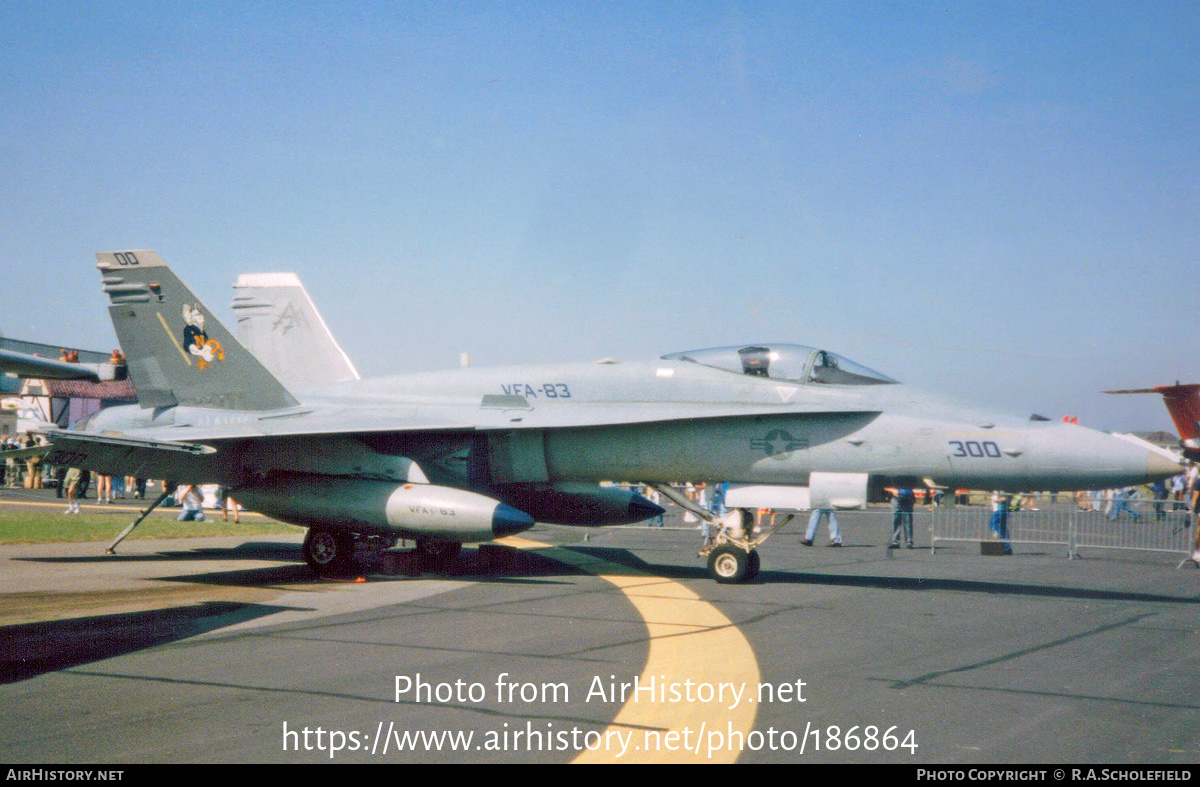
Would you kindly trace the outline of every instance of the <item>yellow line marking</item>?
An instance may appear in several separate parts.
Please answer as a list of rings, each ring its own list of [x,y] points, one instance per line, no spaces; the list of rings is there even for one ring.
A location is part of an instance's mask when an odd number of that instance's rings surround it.
[[[159,320],[167,334],[182,356],[187,364],[190,366],[191,362],[189,355],[184,350],[169,327],[161,312],[156,312]]]
[[[499,542],[516,548],[529,549],[594,574],[617,587],[635,607],[648,627],[649,653],[638,684],[645,687],[652,678],[660,687],[662,683],[729,684],[744,689],[740,703],[731,711],[726,703],[652,702],[631,697],[600,736],[604,742],[610,730],[632,735],[629,751],[623,756],[602,747],[594,751],[583,751],[574,763],[735,763],[741,750],[728,751],[728,745],[708,757],[709,734],[720,733],[725,741],[740,732],[743,742],[752,730],[756,714],[757,687],[761,678],[753,649],[739,629],[719,610],[683,584],[587,554],[511,536]],[[652,750],[638,749],[644,741],[654,739],[664,744]],[[675,752],[665,746],[669,733],[675,733]],[[661,730],[661,735],[645,737],[645,729]],[[694,749],[682,750],[685,740]]]
[[[114,513],[121,512],[140,513],[142,506],[127,503],[122,504],[83,503],[80,508],[100,512]],[[60,508],[69,501],[65,497],[56,502],[34,501],[24,501],[8,499],[0,499],[0,508],[7,506],[32,506]],[[265,515],[244,509],[239,512],[242,517],[248,516],[269,519]],[[164,506],[156,509],[154,513],[170,513],[176,509]],[[207,512],[220,513],[220,509],[203,509]]]

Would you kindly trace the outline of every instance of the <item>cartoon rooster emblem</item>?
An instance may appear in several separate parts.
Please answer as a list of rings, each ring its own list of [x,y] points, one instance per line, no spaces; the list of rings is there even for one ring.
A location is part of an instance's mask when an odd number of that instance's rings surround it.
[[[198,369],[205,369],[211,366],[214,360],[224,360],[224,354],[223,349],[217,340],[210,340],[204,329],[205,319],[198,305],[184,304],[182,311],[185,324],[184,333],[184,346],[187,352],[198,357]]]

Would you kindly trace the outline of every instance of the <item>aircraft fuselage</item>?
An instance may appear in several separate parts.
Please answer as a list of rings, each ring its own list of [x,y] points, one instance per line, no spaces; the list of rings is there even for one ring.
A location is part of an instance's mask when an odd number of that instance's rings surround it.
[[[237,474],[282,471],[411,479],[414,461],[438,481],[467,485],[469,468],[486,443],[491,483],[528,483],[616,480],[659,482],[697,480],[806,485],[811,472],[865,473],[881,483],[908,485],[928,479],[945,486],[1017,491],[1103,488],[1141,483],[1177,472],[1177,466],[1143,446],[1074,424],[1022,418],[932,397],[899,384],[859,386],[814,385],[745,376],[684,361],[660,360],[457,370],[354,381],[296,394],[302,405],[286,412],[252,413],[179,406],[159,412],[126,407],[99,417],[93,426],[161,437],[175,431],[181,441],[214,427],[243,424],[269,436],[272,422],[286,421],[290,429],[321,417],[353,419],[354,413],[418,410],[446,428],[385,450],[378,444],[387,427],[358,436],[313,434],[278,438],[285,451],[223,439],[223,468],[232,454],[238,458]],[[474,429],[455,428],[469,419]]]

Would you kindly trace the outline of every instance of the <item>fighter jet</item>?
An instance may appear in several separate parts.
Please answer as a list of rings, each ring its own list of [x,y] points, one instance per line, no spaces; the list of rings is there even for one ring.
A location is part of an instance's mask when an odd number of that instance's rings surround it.
[[[1181,467],[1155,450],[1076,425],[990,412],[911,390],[894,379],[821,348],[790,344],[760,343],[670,354],[651,361],[465,369],[373,379],[348,379],[287,387],[233,337],[153,251],[137,250],[96,254],[109,309],[140,404],[99,411],[81,431],[55,431],[47,461],[117,474],[223,484],[244,506],[307,528],[304,557],[317,572],[344,571],[358,548],[413,538],[424,553],[446,559],[464,543],[485,541],[530,528],[535,521],[586,526],[629,523],[659,515],[663,510],[638,494],[600,483],[609,479],[648,483],[673,496],[669,483],[684,480],[809,486],[813,506],[861,507],[875,487],[915,485],[927,479],[946,486],[1018,491],[1116,487],[1174,475]],[[737,512],[723,519],[705,555],[717,581],[738,582],[757,574],[761,541]]]

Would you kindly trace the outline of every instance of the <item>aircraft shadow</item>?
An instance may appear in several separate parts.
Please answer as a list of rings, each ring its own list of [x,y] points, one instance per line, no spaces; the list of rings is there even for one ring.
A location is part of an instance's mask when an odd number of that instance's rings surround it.
[[[247,603],[210,601],[164,609],[84,617],[0,627],[0,684],[19,682],[42,674],[109,658],[180,640],[210,631],[295,608],[290,607]]]
[[[493,547],[489,552],[465,548],[449,565],[442,567],[429,566],[416,552],[402,550],[362,556],[357,570],[341,577],[318,578],[303,564],[235,571],[213,572],[165,577],[163,580],[216,585],[256,587],[275,585],[350,582],[359,580],[374,584],[415,579],[469,579],[478,582],[536,584],[558,584],[552,578],[587,574],[583,570],[539,555],[519,550]],[[298,548],[282,560],[302,561]]]
[[[208,560],[235,560],[276,561],[284,565],[229,571],[217,571],[161,577],[163,580],[227,586],[250,587],[284,586],[327,581],[344,581],[361,577],[372,583],[420,578],[468,578],[479,581],[536,583],[545,578],[583,575],[583,570],[542,556],[534,552],[491,545],[485,549],[466,548],[446,567],[429,566],[421,556],[411,550],[395,550],[379,553],[360,553],[358,571],[346,576],[322,580],[314,576],[304,563],[300,545],[274,542],[246,542],[233,547],[210,547],[187,550],[167,550],[154,553],[23,558],[13,559],[33,563],[72,564],[192,562]]]
[[[488,550],[464,549],[447,567],[428,566],[416,552],[402,550],[362,556],[360,571],[350,576],[324,581],[346,581],[361,577],[372,583],[422,578],[468,579],[487,583],[558,584],[554,578],[586,575],[586,570],[540,555],[535,551],[492,545]],[[1186,604],[1200,604],[1200,599],[1159,594],[975,580],[817,573],[764,569],[752,584],[827,585],[909,591],[945,591],[1064,598]],[[84,563],[118,560],[137,561],[228,559],[278,560],[286,565],[231,571],[210,572],[163,577],[167,580],[221,586],[258,587],[308,585],[318,581],[301,561],[299,545],[249,542],[228,549],[210,548],[143,555],[58,558],[21,558],[37,562]],[[623,566],[632,574],[639,573],[681,580],[711,580],[706,567],[650,563],[619,547],[585,547],[573,545],[560,547],[583,554],[602,558],[611,564],[606,573]]]
[[[302,560],[299,544],[271,542],[245,542],[233,547],[208,547],[185,550],[166,550],[149,553],[134,554],[118,553],[114,555],[100,553],[85,556],[13,558],[21,561],[58,564],[118,563],[159,562],[172,560],[189,561],[210,559],[229,560],[274,560],[291,562]]]
[[[1095,600],[1148,602],[1186,604],[1200,604],[1200,599],[1159,594],[1022,584],[1004,582],[906,577],[815,574],[797,572],[763,571],[758,580],[764,583],[787,583],[813,585],[833,585],[857,587],[869,587],[894,590],[967,592]]]
[[[824,585],[872,588],[907,591],[946,591],[1094,600],[1127,601],[1184,604],[1200,604],[1200,597],[1186,597],[1147,593],[1036,585],[994,581],[813,573],[776,570],[763,570],[753,584],[779,584]],[[619,548],[586,548],[578,551],[599,556],[639,572],[680,580],[711,579],[703,566],[659,565],[647,563],[631,553]]]

